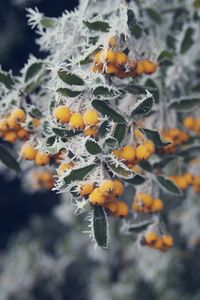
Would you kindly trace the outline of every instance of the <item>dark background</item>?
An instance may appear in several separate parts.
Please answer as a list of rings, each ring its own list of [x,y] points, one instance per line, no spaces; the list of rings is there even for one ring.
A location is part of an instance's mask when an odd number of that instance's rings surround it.
[[[11,69],[16,76],[19,72],[19,71],[24,65],[30,53],[34,54],[37,57],[43,57],[48,54],[39,52],[38,46],[35,43],[36,33],[27,24],[27,20],[25,8],[28,7],[36,7],[47,16],[54,17],[60,16],[64,10],[71,10],[78,4],[78,0],[50,0],[20,1],[21,4],[15,0],[0,0],[0,64],[3,70],[7,71]],[[0,248],[4,248],[6,245],[12,233],[28,225],[28,222],[31,216],[35,214],[48,214],[53,206],[57,204],[59,200],[56,194],[52,192],[44,193],[37,193],[33,195],[22,192],[20,185],[20,178],[12,181],[5,180],[5,176],[0,175]]]

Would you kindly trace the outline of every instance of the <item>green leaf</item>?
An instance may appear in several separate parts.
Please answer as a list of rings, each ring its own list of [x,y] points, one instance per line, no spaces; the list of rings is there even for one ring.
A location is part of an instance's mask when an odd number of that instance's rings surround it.
[[[56,140],[56,136],[51,136],[47,138],[46,143],[47,147],[52,146]]]
[[[93,211],[93,231],[95,240],[98,246],[101,247],[105,249],[108,247],[108,225],[106,213],[103,207],[99,206],[94,206]]]
[[[117,148],[118,148],[118,140],[116,138],[112,137],[109,137],[105,139],[103,149],[109,148],[107,149],[113,150]]]
[[[77,135],[81,133],[81,131],[77,130],[76,131],[72,130],[69,130],[57,128],[52,128],[52,130],[56,135],[61,137],[63,138],[72,137]]]
[[[67,88],[58,88],[60,89],[55,90],[63,96],[68,97],[72,97],[72,98],[77,96],[83,91],[73,91]]]
[[[138,114],[138,115],[143,114],[148,114],[151,110],[153,106],[154,102],[153,96],[148,92],[147,93],[147,94],[143,99],[139,100],[138,101],[135,106],[131,114],[132,118],[133,117]]]
[[[161,188],[166,192],[179,196],[182,195],[182,191],[179,188],[173,181],[168,178],[164,176],[160,176],[162,175],[158,176],[157,175],[156,179]]]
[[[200,0],[195,0],[193,3],[194,8],[199,9],[200,7]]]
[[[31,116],[35,117],[36,118],[41,118],[42,117],[42,113],[41,112],[37,107],[33,107],[30,112]]]
[[[165,59],[171,59],[173,57],[172,53],[166,50],[163,50],[159,55],[157,59],[158,62],[159,60],[159,62]]]
[[[149,7],[150,8],[146,8],[145,10],[149,18],[156,23],[160,25],[162,23],[162,19],[158,12],[153,9]]]
[[[89,139],[88,139],[85,144],[86,150],[92,155],[96,155],[103,152],[102,151],[102,150],[96,141]]]
[[[159,92],[158,87],[155,82],[155,81],[151,79],[147,79],[145,83],[146,86],[149,91],[151,87],[151,93],[152,93],[155,100],[155,103],[159,103]]]
[[[165,147],[167,145],[171,144],[171,142],[163,140],[160,135],[159,132],[144,128],[141,128],[144,133],[148,139],[150,139],[155,145],[155,146],[160,148],[161,147]]]
[[[122,94],[118,91],[119,90],[114,89],[109,86],[104,86],[100,85],[96,87],[95,87],[92,92],[94,96],[99,98],[102,99],[116,98],[118,96]]]
[[[64,178],[64,180],[65,184],[60,188],[62,189],[66,188],[69,184],[76,181],[80,181],[84,179],[96,166],[96,164],[91,164],[91,165],[77,169],[71,171],[69,175]]]
[[[127,21],[128,27],[131,33],[133,34],[134,26],[135,26],[137,21],[134,13],[132,9],[128,9],[127,13],[128,19]]]
[[[43,27],[46,28],[50,28],[54,27],[57,23],[57,20],[55,18],[51,18],[49,17],[43,16],[40,22]]]
[[[126,179],[131,178],[135,175],[134,174],[131,170],[130,172],[126,166],[118,165],[118,166],[113,162],[107,162],[107,165],[108,167],[114,175],[117,175],[118,177]]]
[[[132,33],[135,38],[138,39],[142,36],[142,29],[139,24],[135,24],[132,30]]]
[[[126,132],[126,125],[124,124],[117,124],[113,135],[118,141],[119,145],[123,140]]]
[[[194,42],[193,39],[194,29],[190,27],[186,30],[181,46],[181,52],[182,54],[188,51],[191,46],[192,46]]]
[[[103,21],[83,21],[84,25],[91,30],[106,32],[108,32],[110,27],[108,23]]]
[[[154,220],[151,220],[150,218],[150,220],[137,223],[133,224],[130,225],[128,229],[130,233],[131,232],[135,233],[137,234],[141,232],[146,230],[148,227],[150,225],[154,223]]]
[[[135,174],[133,178],[129,179],[125,179],[123,180],[130,184],[134,186],[135,185],[139,185],[144,183],[145,182],[145,178],[137,174]]]
[[[11,89],[14,84],[14,80],[10,74],[6,72],[0,70],[0,83],[2,83],[7,89]]]
[[[67,84],[72,85],[77,85],[81,86],[84,85],[84,81],[78,76],[72,73],[65,71],[61,69],[61,70],[58,71],[58,75],[61,80]]]
[[[110,118],[112,120],[117,123],[121,123],[125,124],[126,122],[124,118],[125,117],[123,117],[109,106],[108,105],[105,101],[97,100],[93,100],[92,102],[92,106],[99,112],[104,116],[106,116]]]
[[[187,112],[194,109],[196,107],[200,105],[200,98],[192,97],[190,98],[183,98],[172,101],[169,105],[170,110],[171,109],[175,109],[175,110],[184,112],[185,111]]]
[[[140,165],[141,168],[148,172],[152,173],[153,171],[153,169],[151,165],[148,161],[141,161],[139,165]]]
[[[24,91],[25,93],[29,94],[39,87],[41,86],[41,85],[44,81],[44,80],[43,76],[40,76],[37,80],[33,81],[32,81],[25,86]]]
[[[20,168],[19,164],[10,152],[6,147],[0,144],[0,161],[4,164],[9,168],[17,172],[21,169]]]
[[[41,62],[37,62],[39,63],[34,63],[28,67],[28,68],[25,74],[25,82],[27,82],[31,79],[35,77],[41,70],[43,66],[43,63]]]
[[[167,35],[166,42],[168,48],[174,50],[175,50],[176,44],[176,38],[175,37],[171,35]]]
[[[102,122],[98,130],[98,134],[102,137],[104,137],[108,132],[109,127],[109,123],[106,119],[104,122],[103,120],[103,124]]]

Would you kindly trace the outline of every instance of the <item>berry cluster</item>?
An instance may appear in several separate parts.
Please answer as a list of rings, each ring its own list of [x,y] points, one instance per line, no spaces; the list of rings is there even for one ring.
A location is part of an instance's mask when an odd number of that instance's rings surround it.
[[[145,193],[138,193],[140,194],[136,194],[134,198],[133,206],[132,206],[135,211],[141,213],[157,213],[163,210],[164,206],[164,204],[162,200],[161,199],[152,197],[152,195]]]
[[[119,51],[115,51],[112,49],[117,47],[117,40],[115,36],[112,36],[109,40],[109,47],[105,49],[99,51],[95,54],[93,59],[94,63],[92,67],[92,71],[97,73],[99,72],[103,73],[104,72],[111,75],[114,75],[120,78],[135,77],[144,74],[150,74],[154,73],[157,69],[158,64],[152,61],[148,60],[134,60],[130,58],[125,52]]]
[[[44,171],[35,171],[33,175],[34,175],[34,184],[33,188],[36,189],[41,189],[39,188],[50,190],[53,188],[55,180],[53,176],[53,174],[50,170],[46,170]]]
[[[178,146],[179,146],[189,141],[189,137],[188,133],[185,132],[180,130],[179,128],[172,128],[172,129],[165,131],[163,134],[164,139],[171,142],[171,144],[164,147],[164,151],[167,153],[172,153],[176,152]]]
[[[161,251],[165,251],[174,246],[174,240],[172,236],[168,234],[161,235],[156,233],[157,232],[152,231],[148,231],[145,236],[144,239],[144,244],[149,247],[154,248]]]
[[[185,127],[186,128],[196,133],[200,133],[200,118],[198,118],[188,117],[190,116],[186,117],[183,121],[183,123]]]
[[[193,183],[193,178],[192,174],[188,173],[185,174],[177,176],[172,176],[170,177],[179,187],[180,188],[183,190],[187,189],[189,186],[190,185]]]
[[[95,110],[87,110],[83,115],[80,113],[71,111],[69,107],[64,105],[59,105],[61,106],[56,107],[54,111],[54,117],[56,121],[64,125],[64,124],[68,124],[69,128],[73,130],[84,130],[84,135],[87,136],[96,136],[98,132],[98,124],[100,121],[100,117],[99,113]]]
[[[21,149],[21,157],[25,159],[26,160],[34,160],[36,165],[40,166],[44,166],[49,164],[51,159],[49,155],[43,152],[37,150],[31,143],[27,142],[25,143],[24,143]]]

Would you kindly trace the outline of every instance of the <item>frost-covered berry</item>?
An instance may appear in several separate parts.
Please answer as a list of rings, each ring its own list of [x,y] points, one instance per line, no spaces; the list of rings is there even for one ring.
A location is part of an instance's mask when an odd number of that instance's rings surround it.
[[[88,182],[84,183],[83,183],[80,188],[80,195],[83,196],[87,196],[91,194],[91,193],[94,189],[94,184],[90,183],[86,183]]]
[[[50,160],[50,159],[49,155],[43,152],[38,151],[36,155],[35,160],[36,165],[42,166],[47,165],[49,164]]]
[[[26,114],[24,110],[19,108],[15,108],[12,112],[11,114],[11,118],[12,118],[17,121],[20,122],[24,122],[26,119]]]
[[[17,135],[15,131],[9,131],[5,133],[4,136],[4,140],[5,140],[10,143],[14,143],[17,139]]]
[[[148,231],[145,236],[145,241],[148,245],[152,245],[157,241],[158,237],[158,235],[153,231]]]
[[[99,190],[100,188],[101,193],[105,196],[109,196],[115,189],[115,185],[113,181],[111,180],[104,180],[100,185]]]
[[[137,62],[136,74],[138,75],[142,75],[144,72],[144,70],[143,63],[140,61]]]
[[[139,145],[136,149],[136,157],[140,160],[145,160],[149,158],[150,158],[151,154],[151,152],[147,149],[149,148],[145,146],[147,145]]]
[[[17,132],[17,137],[22,140],[27,140],[29,137],[29,133],[26,129],[22,128],[20,128]]]
[[[84,129],[85,125],[83,121],[83,116],[79,113],[73,113],[70,118],[69,121],[69,125],[71,129]]]
[[[73,168],[75,164],[74,163],[73,161],[69,162],[65,162],[61,163],[57,171],[58,175],[61,175],[68,170]]]
[[[116,64],[121,65],[125,65],[127,61],[128,57],[127,56],[124,52],[117,52],[116,55]]]
[[[30,143],[26,143],[22,146],[21,151],[21,155],[24,159],[29,160],[34,160],[36,156],[37,152],[37,151]]]
[[[103,205],[106,201],[106,197],[102,194],[100,189],[99,188],[95,188],[91,193],[89,197],[89,201],[94,205]]]
[[[130,145],[127,145],[123,147],[121,153],[120,152],[120,157],[126,161],[129,162],[133,161],[135,157],[135,149],[134,147]]]
[[[68,122],[70,118],[71,113],[70,108],[64,105],[63,105],[56,107],[53,114],[54,114],[54,118],[59,122],[65,124],[63,123],[68,123]]]
[[[8,120],[5,118],[4,118],[0,120],[0,131],[4,132],[8,130],[9,128]]]
[[[143,60],[142,64],[143,64],[144,71],[143,72],[147,74],[151,74],[155,72],[157,68],[157,64],[151,61],[147,60]]]
[[[111,36],[109,39],[109,45],[111,48],[115,48],[117,44],[117,40],[115,36]]]
[[[99,113],[95,110],[89,110],[85,112],[83,116],[83,121],[86,126],[94,126],[98,124],[99,122],[100,117]]]
[[[122,201],[117,201],[117,208],[116,213],[115,211],[116,216],[121,217],[125,217],[127,216],[129,211],[128,207],[126,203]]]
[[[98,127],[96,126],[92,126],[90,127],[85,129],[84,131],[84,135],[87,136],[96,137],[98,133]]]
[[[114,184],[114,191],[117,196],[121,196],[124,192],[124,185],[122,181],[115,179],[113,180]]]

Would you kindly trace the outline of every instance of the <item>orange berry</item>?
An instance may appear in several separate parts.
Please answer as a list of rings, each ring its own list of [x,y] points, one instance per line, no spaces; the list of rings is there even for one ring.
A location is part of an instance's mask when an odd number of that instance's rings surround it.
[[[57,171],[58,175],[61,175],[68,170],[74,167],[74,165],[75,165],[73,161],[69,162],[65,162],[61,163]]]
[[[100,192],[105,196],[109,196],[115,189],[115,186],[114,181],[110,180],[105,180],[100,184],[99,188]]]
[[[191,117],[187,116],[189,117],[186,117],[183,121],[184,126],[188,129],[193,129],[195,126],[195,119]]]
[[[115,65],[111,63],[107,66],[106,73],[109,74],[117,74],[119,71],[118,67]]]
[[[99,188],[95,188],[91,193],[89,197],[89,201],[94,205],[102,205],[106,202],[106,198],[101,192]]]
[[[122,181],[115,179],[113,180],[114,184],[114,191],[117,196],[121,196],[124,192],[124,183]]]
[[[117,52],[116,55],[116,63],[120,65],[125,65],[127,61],[128,57],[127,56],[124,52]]]
[[[88,196],[94,189],[94,184],[89,183],[85,182],[87,183],[82,184],[80,188],[80,195],[83,196]]]
[[[68,107],[64,105],[59,105],[61,106],[56,107],[53,114],[55,119],[59,122],[65,124],[63,123],[68,123],[68,122],[70,118],[71,112],[69,108],[70,107]]]
[[[151,206],[153,202],[153,197],[149,194],[141,193],[138,197],[139,201],[142,201],[145,206],[150,207],[151,207]]]
[[[4,132],[8,130],[9,128],[8,120],[5,118],[4,118],[0,120],[0,131]]]
[[[37,152],[37,151],[30,143],[26,143],[22,146],[21,151],[21,155],[24,159],[29,160],[34,160],[36,156]]]
[[[188,173],[186,173],[185,175],[184,173],[184,178],[185,178],[188,184],[192,184],[193,180],[193,178],[192,174]]]
[[[18,123],[16,119],[11,116],[7,118],[8,125],[10,129],[16,130],[20,129],[20,124]]]
[[[120,157],[126,161],[129,162],[133,161],[135,157],[135,149],[134,147],[130,145],[127,145],[123,147],[121,152]]]
[[[85,125],[83,121],[83,118],[81,114],[79,113],[73,113],[70,118],[69,121],[69,125],[71,129],[84,129]]]
[[[165,246],[164,248],[164,242],[163,244],[162,238],[158,238],[154,245],[154,249],[155,248],[159,250],[164,250]]]
[[[36,165],[43,166],[49,164],[50,160],[50,159],[49,155],[43,152],[38,151],[36,155],[35,160]]]
[[[36,118],[35,117],[32,121],[33,124],[37,129],[40,125],[40,119]]]
[[[138,60],[136,70],[137,75],[142,75],[144,73],[144,69],[143,64],[140,60],[139,62]]]
[[[116,216],[121,217],[125,217],[127,216],[129,211],[128,207],[126,203],[122,201],[117,201],[117,208],[116,213],[115,211]]]
[[[109,45],[111,48],[115,48],[117,44],[117,40],[115,36],[111,36],[109,39]]]
[[[118,206],[117,201],[108,201],[110,202],[106,202],[104,205],[104,207],[110,211],[110,212],[115,213],[116,213],[117,209]]]
[[[178,178],[177,176],[176,183],[180,188],[184,190],[187,189],[188,185],[188,183],[187,179],[183,176],[179,176]]]
[[[84,134],[85,136],[89,136],[96,137],[98,133],[98,127],[94,126],[92,126],[84,130]]]
[[[164,206],[164,204],[162,200],[158,198],[156,199],[154,199],[151,207],[151,211],[154,212],[159,212],[163,210]]]
[[[153,231],[148,231],[145,236],[145,242],[149,245],[151,245],[155,243],[158,239],[158,235]]]
[[[174,240],[172,236],[168,235],[163,235],[162,238],[162,242],[163,242],[165,246],[170,247],[172,247],[174,244]]]
[[[11,118],[15,120],[16,121],[20,122],[24,122],[26,119],[26,114],[23,109],[17,108],[16,108],[12,111],[11,116]]]
[[[155,152],[155,146],[153,142],[149,140],[144,143],[144,144],[149,152],[152,154]]]
[[[118,158],[120,158],[121,154],[121,151],[118,149],[116,149],[112,151],[112,154]]]
[[[100,117],[99,113],[95,110],[89,110],[85,112],[83,116],[83,121],[86,126],[94,126],[98,124],[100,119]]]
[[[22,140],[27,140],[29,137],[29,133],[26,129],[22,128],[20,128],[17,132],[17,137]]]
[[[9,131],[5,133],[4,136],[4,140],[5,140],[10,143],[14,143],[17,139],[17,135],[15,131]]]
[[[145,144],[143,145],[139,145],[136,149],[136,157],[140,160],[145,160],[150,158],[151,154],[151,153],[146,145]]]
[[[157,68],[157,64],[151,61],[147,60],[143,60],[142,65],[143,63],[144,73],[149,74],[151,74],[155,72]]]

